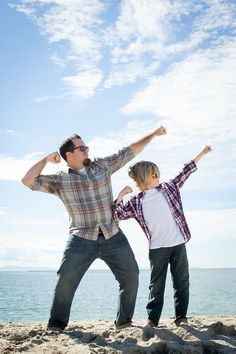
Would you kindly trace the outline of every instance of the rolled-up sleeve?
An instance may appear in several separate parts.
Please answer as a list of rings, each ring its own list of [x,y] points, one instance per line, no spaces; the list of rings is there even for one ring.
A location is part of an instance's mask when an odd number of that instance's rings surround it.
[[[172,180],[170,182],[174,184],[177,188],[181,188],[185,182],[191,174],[192,173],[196,171],[197,169],[196,163],[192,160],[188,163],[186,163],[184,167],[180,173]]]
[[[116,153],[107,157],[103,158],[96,159],[97,162],[102,163],[106,166],[107,170],[110,174],[112,174],[124,166],[135,157],[135,156],[129,147],[126,147],[118,151],[118,153]]]
[[[118,204],[116,204],[116,202],[113,203],[112,208],[113,219],[117,222],[122,221],[120,220],[125,220],[136,217],[135,216],[135,211],[130,201],[128,201],[125,205],[122,201]]]
[[[35,180],[33,184],[29,188],[33,191],[39,191],[52,194],[59,194],[60,188],[61,182],[60,184],[60,179],[59,175],[39,175]]]

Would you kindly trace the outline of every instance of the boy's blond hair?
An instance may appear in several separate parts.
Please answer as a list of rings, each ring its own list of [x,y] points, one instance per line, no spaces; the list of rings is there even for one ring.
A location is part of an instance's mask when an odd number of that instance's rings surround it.
[[[129,167],[129,171],[128,173],[131,178],[138,183],[145,183],[147,177],[151,175],[152,176],[155,178],[159,178],[160,176],[160,172],[158,167],[155,163],[148,161],[140,161]]]

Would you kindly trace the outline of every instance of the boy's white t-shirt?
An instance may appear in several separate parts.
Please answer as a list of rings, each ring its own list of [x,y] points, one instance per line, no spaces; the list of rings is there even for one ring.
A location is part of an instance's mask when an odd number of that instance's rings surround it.
[[[181,244],[185,243],[181,230],[176,222],[173,217],[167,201],[161,192],[154,188],[155,189],[146,190],[143,197],[142,201],[142,205],[144,216],[145,221],[147,225],[151,235],[150,245],[150,249],[154,249],[164,247],[172,247]]]

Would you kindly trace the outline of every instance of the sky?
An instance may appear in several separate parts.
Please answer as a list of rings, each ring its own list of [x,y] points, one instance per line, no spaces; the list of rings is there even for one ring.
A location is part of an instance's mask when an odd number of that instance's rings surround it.
[[[190,267],[209,268],[236,267],[236,104],[236,5],[234,0],[45,0],[2,0],[0,4],[0,68],[1,74],[0,93],[1,97],[0,114],[0,269],[58,269],[68,235],[68,216],[62,203],[56,197],[27,189],[20,180],[30,167],[49,153],[57,150],[61,142],[68,136],[74,133],[79,134],[90,148],[90,158],[107,156],[145,136],[161,125],[166,127],[167,135],[155,138],[132,162],[150,159],[160,167],[162,181],[167,181],[178,173],[186,162],[190,161],[206,145],[211,145],[213,150],[199,162],[197,172],[193,174],[182,188],[181,193],[186,217],[193,236],[187,246]],[[140,268],[149,268],[148,243],[138,224],[133,219],[119,223],[133,249]],[[130,185],[136,194],[137,189],[128,176],[128,164],[112,176],[114,199],[124,185]],[[63,163],[44,168],[44,173],[66,170],[67,166]],[[102,261],[96,260],[91,269],[107,268]]]

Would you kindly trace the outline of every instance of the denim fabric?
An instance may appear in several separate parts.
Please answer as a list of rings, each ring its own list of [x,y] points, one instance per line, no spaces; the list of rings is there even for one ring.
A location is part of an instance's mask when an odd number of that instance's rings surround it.
[[[132,250],[123,232],[121,230],[114,236],[107,240],[103,236],[99,236],[97,241],[93,241],[85,239],[72,235],[68,241],[66,247],[60,267],[58,271],[59,278],[55,290],[51,313],[48,325],[58,327],[64,329],[68,324],[71,306],[74,294],[83,276],[95,259],[100,258],[109,266],[119,284],[118,308],[115,323],[118,325],[131,321],[133,316],[138,288],[138,276],[139,272],[137,263]]]
[[[174,292],[174,299],[175,315],[176,319],[185,318],[187,313],[189,298],[189,280],[188,263],[185,244],[182,244],[177,246],[149,250],[149,256],[151,271],[149,290],[150,290],[149,296],[149,300],[146,306],[148,317],[154,324],[158,325],[164,302],[164,294],[166,278],[169,262],[172,279]]]

